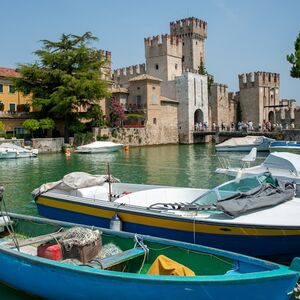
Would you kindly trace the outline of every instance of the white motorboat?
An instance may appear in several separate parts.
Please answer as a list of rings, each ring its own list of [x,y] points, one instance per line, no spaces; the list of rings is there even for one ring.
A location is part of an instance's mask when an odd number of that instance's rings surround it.
[[[269,149],[270,143],[275,141],[276,140],[263,136],[248,136],[244,137],[232,138],[221,143],[215,146],[216,151],[231,152],[249,152],[253,147],[257,147],[257,151],[269,151]]]
[[[109,141],[97,141],[92,143],[80,146],[77,147],[75,151],[75,152],[80,153],[96,153],[113,152],[123,148],[123,144],[111,142]]]
[[[299,254],[300,240],[300,199],[294,196],[294,186],[290,184],[278,186],[276,180],[265,174],[258,176],[244,177],[227,182],[209,191],[198,188],[190,188],[144,185],[113,182],[108,175],[96,176],[80,172],[67,174],[63,179],[57,182],[45,184],[32,192],[40,215],[48,218],[106,227],[118,223],[118,227],[125,231],[141,233],[190,242],[220,247],[228,250],[276,260],[283,262],[291,260],[295,256]]]
[[[24,148],[20,146],[16,145],[12,143],[2,143],[0,146],[0,159],[6,159],[19,158],[36,157],[38,153],[38,149],[32,149],[32,150]]]
[[[235,177],[255,176],[261,174],[265,172],[271,172],[272,175],[279,180],[290,181],[300,186],[300,155],[292,153],[286,152],[271,152],[261,164],[254,166],[249,166],[248,162],[252,161],[254,156],[249,154],[245,157],[241,159],[242,165],[239,167],[232,167],[228,161],[226,162],[224,157],[220,157],[220,161],[223,167],[215,169],[217,173],[224,174]],[[248,157],[251,160],[247,160]]]

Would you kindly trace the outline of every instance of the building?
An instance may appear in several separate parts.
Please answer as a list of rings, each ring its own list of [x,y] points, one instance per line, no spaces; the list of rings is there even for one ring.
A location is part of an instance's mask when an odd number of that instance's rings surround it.
[[[30,108],[31,96],[24,96],[21,92],[15,91],[15,90],[11,77],[18,77],[19,73],[15,69],[7,68],[0,68],[0,121],[2,121],[5,127],[6,132],[17,133],[23,133],[24,131],[22,124],[27,117],[26,116]]]

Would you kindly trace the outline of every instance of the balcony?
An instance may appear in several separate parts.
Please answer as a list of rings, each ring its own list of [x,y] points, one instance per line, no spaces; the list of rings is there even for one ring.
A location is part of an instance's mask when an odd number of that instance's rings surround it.
[[[0,111],[0,118],[23,118],[29,115],[31,114],[29,112],[25,112],[9,111]]]
[[[145,104],[128,104],[124,106],[124,110],[127,111],[133,112],[132,111],[146,112],[147,108],[147,105]]]

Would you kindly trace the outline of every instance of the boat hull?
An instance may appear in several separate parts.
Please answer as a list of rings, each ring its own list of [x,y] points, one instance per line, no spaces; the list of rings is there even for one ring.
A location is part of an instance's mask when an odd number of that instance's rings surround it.
[[[119,150],[123,148],[123,145],[116,145],[114,146],[110,146],[98,148],[94,148],[82,149],[75,150],[76,153],[84,153],[88,154],[99,153],[103,153],[114,152]]]
[[[8,159],[25,158],[30,158],[38,156],[36,154],[24,152],[25,153],[8,152],[0,152],[0,159]]]
[[[36,202],[39,214],[45,217],[66,221],[98,226],[108,228],[113,215],[117,213],[122,222],[122,230],[130,232],[146,234],[160,237],[172,239],[214,247],[284,263],[290,262],[293,258],[299,255],[300,243],[300,228],[289,228],[245,225],[241,226],[234,224],[202,220],[201,221],[190,218],[182,218],[154,213],[147,210],[129,209],[120,205],[116,207],[75,202],[67,202],[60,199],[48,198],[44,195],[35,200]]]
[[[118,297],[125,300],[140,299],[144,300],[157,299],[189,299],[193,300],[200,299],[260,300],[270,299],[275,300],[281,300],[290,299],[290,295],[299,277],[299,273],[287,267],[274,264],[248,257],[215,249],[204,250],[204,247],[172,241],[163,240],[144,236],[144,242],[163,247],[181,247],[191,251],[203,251],[209,255],[235,259],[239,264],[240,272],[217,275],[199,276],[165,276],[164,280],[159,276],[94,269],[89,267],[76,266],[29,255],[0,245],[0,281],[8,285],[32,295],[48,299],[114,299]],[[26,216],[30,222],[36,224],[55,224],[55,221],[42,222],[40,218]],[[121,238],[130,235],[123,233],[113,233]],[[66,226],[60,222],[55,225]]]

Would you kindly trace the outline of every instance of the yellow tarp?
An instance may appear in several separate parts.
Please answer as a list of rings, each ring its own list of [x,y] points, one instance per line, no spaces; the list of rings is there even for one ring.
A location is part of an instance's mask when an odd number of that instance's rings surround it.
[[[195,273],[191,270],[185,266],[172,260],[169,258],[163,255],[159,255],[153,263],[148,271],[148,274],[153,275],[162,275],[183,276],[195,276]]]

